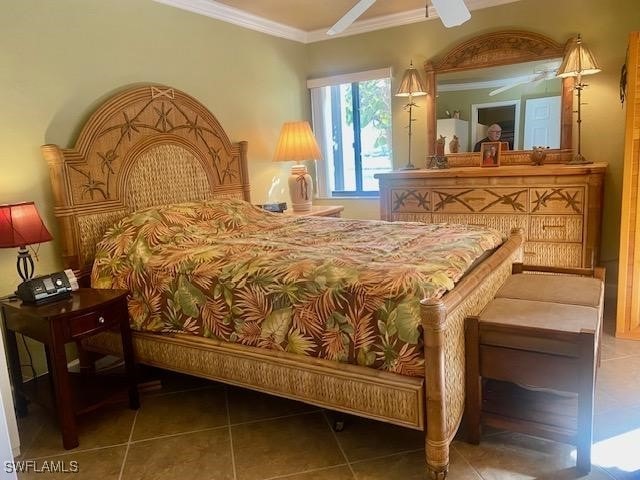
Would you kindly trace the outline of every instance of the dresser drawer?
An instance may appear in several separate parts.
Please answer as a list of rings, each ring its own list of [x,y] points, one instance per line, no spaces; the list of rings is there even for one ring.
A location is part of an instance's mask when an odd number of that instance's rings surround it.
[[[529,241],[524,243],[523,254],[523,261],[525,264],[538,265],[544,265],[560,267],[582,267],[582,244],[578,243],[554,243],[532,242]]]
[[[455,223],[493,228],[508,236],[513,228],[521,228],[524,232],[524,239],[528,238],[528,228],[529,224],[527,216],[521,215],[503,215],[481,214],[457,214],[435,213],[431,215],[433,223]]]
[[[97,330],[102,329],[116,325],[118,325],[120,320],[116,314],[110,309],[104,309],[71,318],[67,323],[68,333],[68,337],[72,338],[76,338],[93,333]]]
[[[583,221],[582,216],[574,215],[532,215],[530,218],[529,234],[528,239],[532,241],[573,242],[582,242],[583,232]]]
[[[582,214],[584,211],[584,187],[537,187],[530,189],[530,213],[535,214]]]
[[[497,187],[493,188],[434,188],[431,193],[433,212],[452,213],[509,213],[526,214],[528,202],[528,189],[519,187]]]
[[[431,211],[431,200],[430,191],[427,189],[393,189],[391,192],[391,212],[396,213],[425,213]]]

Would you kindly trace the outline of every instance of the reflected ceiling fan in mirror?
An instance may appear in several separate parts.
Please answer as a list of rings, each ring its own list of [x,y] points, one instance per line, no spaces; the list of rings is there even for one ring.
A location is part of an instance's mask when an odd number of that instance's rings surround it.
[[[505,84],[489,92],[489,96],[494,96],[509,90],[515,87],[526,84],[535,84],[547,80],[555,79],[557,74],[558,67],[560,66],[560,61],[548,65],[543,69],[535,70],[534,73],[527,75],[505,79]]]
[[[460,25],[470,19],[471,15],[463,0],[431,0],[431,4],[436,11],[444,26],[448,28]],[[374,4],[376,0],[360,0],[327,31],[327,35],[335,35],[341,33],[345,30],[354,22],[368,9]],[[427,17],[428,15],[428,7],[427,10]]]

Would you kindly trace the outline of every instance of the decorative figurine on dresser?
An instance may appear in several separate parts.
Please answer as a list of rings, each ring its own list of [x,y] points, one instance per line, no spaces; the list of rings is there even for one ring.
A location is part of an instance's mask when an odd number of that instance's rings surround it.
[[[442,59],[425,63],[426,83],[428,87],[426,106],[427,169],[412,171],[398,171],[376,174],[380,188],[380,215],[382,220],[397,221],[446,222],[479,225],[495,228],[507,235],[514,228],[523,229],[525,237],[523,260],[526,264],[560,267],[592,267],[598,264],[603,187],[606,163],[567,165],[574,157],[572,137],[573,119],[573,78],[553,78],[553,86],[561,100],[559,123],[549,126],[558,142],[549,148],[532,150],[523,148],[527,141],[519,137],[520,129],[516,122],[513,129],[514,150],[501,148],[500,159],[493,168],[481,168],[481,153],[467,152],[454,153],[452,145],[446,159],[449,168],[440,170],[436,168],[443,141],[438,133],[436,101],[441,102],[448,92],[445,86],[452,81],[449,72],[459,84],[466,69],[472,77],[477,69],[495,68],[507,64],[528,64],[545,60],[560,62],[565,52],[565,46],[545,36],[525,31],[498,31],[477,36],[455,46]],[[478,139],[470,135],[471,144]],[[514,115],[514,121],[519,122],[519,115]],[[441,87],[443,95],[438,95]]]

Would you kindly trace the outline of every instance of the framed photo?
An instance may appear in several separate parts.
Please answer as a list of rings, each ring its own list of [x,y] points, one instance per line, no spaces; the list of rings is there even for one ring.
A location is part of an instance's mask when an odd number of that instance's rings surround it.
[[[481,144],[481,167],[498,167],[500,163],[501,142],[485,142]]]
[[[505,141],[502,141],[501,144],[501,152],[510,150],[509,146],[509,142]]]

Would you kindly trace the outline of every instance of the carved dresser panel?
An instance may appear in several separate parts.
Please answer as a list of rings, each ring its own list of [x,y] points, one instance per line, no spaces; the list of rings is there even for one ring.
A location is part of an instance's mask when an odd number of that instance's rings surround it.
[[[596,163],[587,165],[506,166],[497,168],[468,167],[434,170],[397,171],[376,175],[380,183],[380,203],[381,219],[391,221],[417,221],[434,223],[447,222],[487,226],[498,229],[507,235],[514,226],[525,231],[524,262],[528,264],[564,267],[590,267],[598,263],[603,185],[606,163]]]

